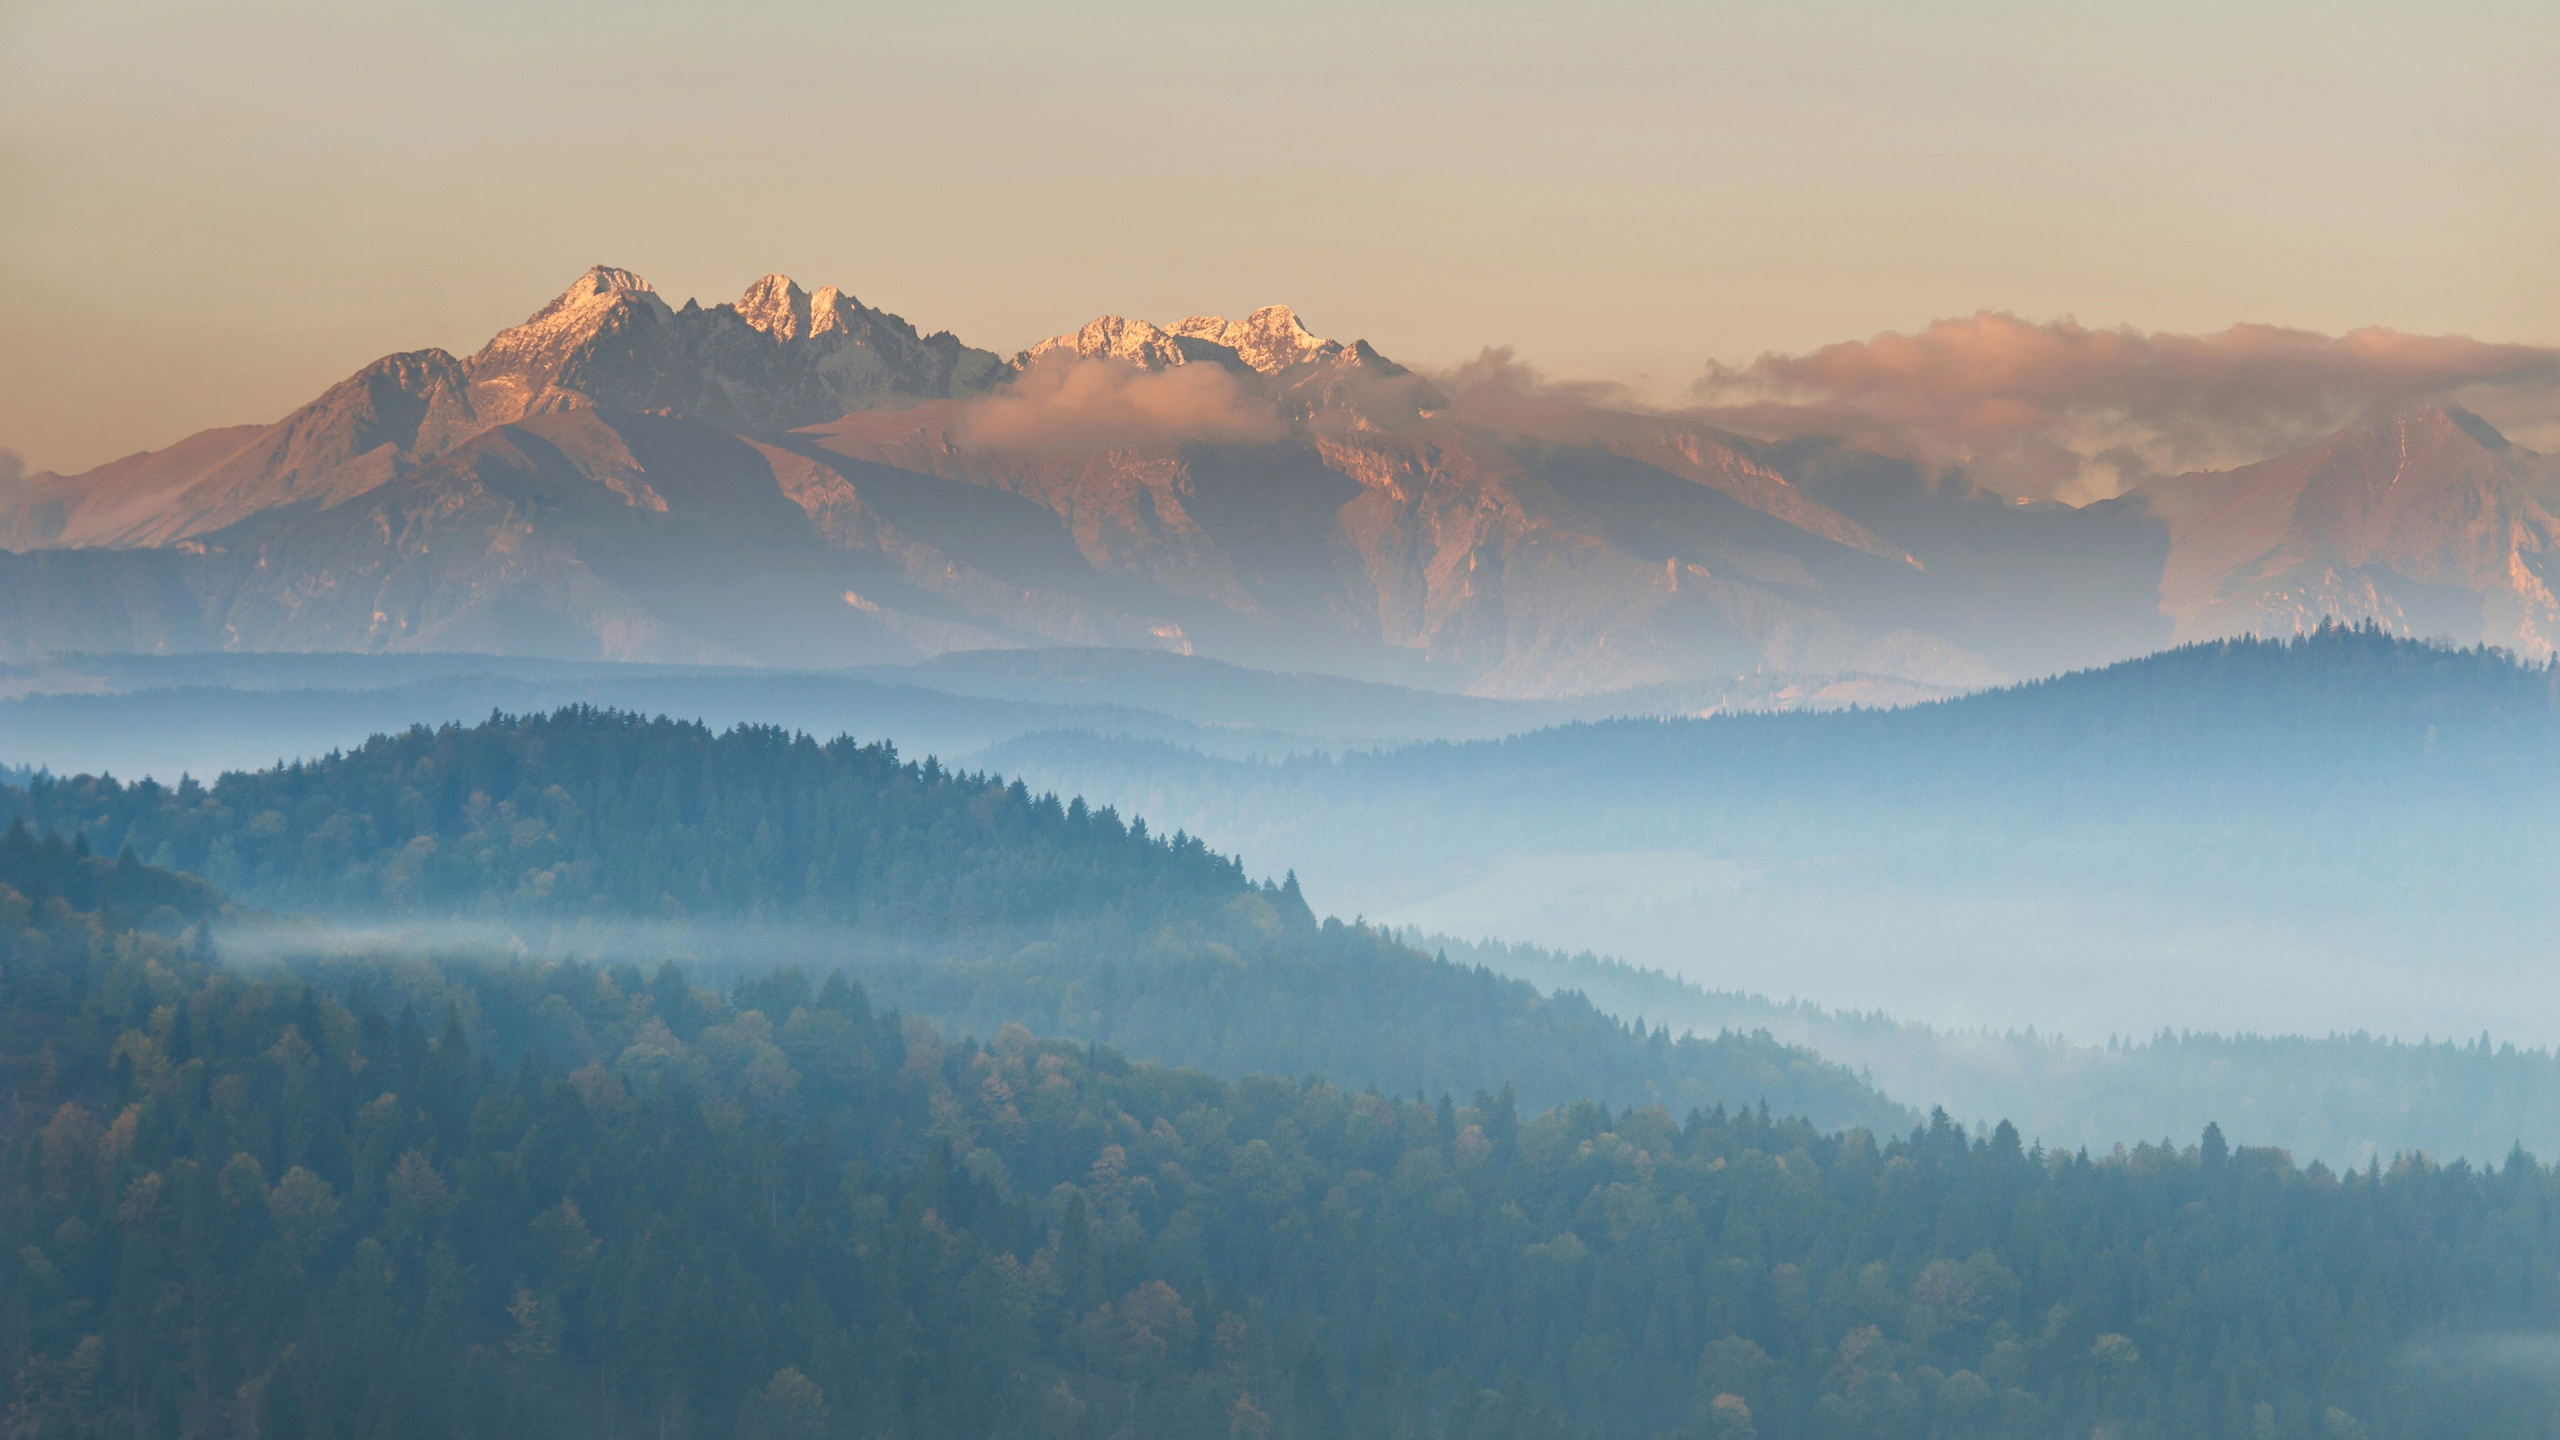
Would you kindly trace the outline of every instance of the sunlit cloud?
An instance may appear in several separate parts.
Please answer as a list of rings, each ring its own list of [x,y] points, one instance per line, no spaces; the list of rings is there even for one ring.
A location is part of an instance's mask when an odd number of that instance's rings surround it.
[[[1235,443],[1276,439],[1286,428],[1273,403],[1225,367],[1201,363],[1152,372],[1122,360],[1057,355],[1035,359],[1012,385],[967,405],[959,432],[965,443],[989,447],[1085,447],[1198,441]]]
[[[2041,322],[1987,310],[1933,323],[1915,334],[1890,332],[1801,354],[1766,354],[1742,367],[1712,364],[1692,389],[1705,414],[1720,424],[1766,438],[1823,435],[1938,466],[1964,467],[1979,484],[2014,495],[2083,500],[2120,492],[2154,474],[2248,463],[2309,441],[2374,408],[2441,398],[2467,404],[2526,444],[2547,443],[2560,421],[2560,350],[2367,328],[2337,336],[2267,325],[2238,325],[2209,336],[2086,327],[2068,319]]]

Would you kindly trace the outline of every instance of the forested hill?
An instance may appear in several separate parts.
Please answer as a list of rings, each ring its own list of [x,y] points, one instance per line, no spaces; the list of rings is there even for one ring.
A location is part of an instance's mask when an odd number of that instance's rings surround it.
[[[2025,686],[1893,711],[1612,720],[1487,741],[1246,764],[1097,736],[1027,736],[978,758],[1030,781],[1133,807],[1229,850],[1289,855],[1310,896],[1442,930],[1599,948],[1707,981],[1907,1014],[2060,1025],[2083,1036],[2163,1026],[2474,1034],[2503,1020],[2553,960],[2550,857],[2560,851],[2560,666],[2334,627],[2287,641],[2218,641]],[[2245,1012],[2201,1001],[2211,965],[2181,974],[2165,1003],[2137,994],[2136,972],[2174,974],[2208,954],[2258,984]],[[1585,901],[1567,859],[1649,855],[1697,859],[1603,874],[1615,903]],[[1716,866],[1739,875],[1730,902],[1698,887]],[[2352,966],[2381,983],[2324,988]],[[2514,1038],[2549,1044],[2556,1032],[2537,1024]],[[2298,1003],[2277,967],[2300,971]]]
[[[1832,1133],[1746,1111],[1575,1106],[1523,1115],[1500,1094],[1413,1101],[1270,1077],[1235,1084],[1009,1029],[982,1046],[881,1013],[856,986],[767,973],[718,994],[678,975],[561,962],[332,968],[249,977],[67,905],[0,886],[0,1065],[11,1078],[0,1162],[0,1375],[10,1436],[447,1437],[1243,1437],[1247,1440],[1743,1440],[1753,1436],[2347,1440],[2554,1435],[2560,1411],[2538,1341],[2560,1318],[2560,1176],[2519,1154],[2494,1171],[2412,1162],[2339,1175],[2221,1140],[2089,1158],[1939,1124],[1895,1134]]]
[[[2134,869],[2162,863],[2162,849],[2211,856],[2180,879],[2229,885],[2296,848],[2275,845],[2236,866],[2219,850],[2270,826],[2345,851],[2452,844],[2466,869],[2485,862],[2499,883],[2537,886],[2560,782],[2560,660],[2529,664],[2494,648],[2460,649],[2334,624],[2288,640],[2245,639],[2192,645],[2099,669],[1901,709],[1609,719],[1503,738],[1257,763],[1213,760],[1165,745],[1073,734],[1031,735],[988,751],[988,762],[1097,795],[1148,796],[1149,809],[1238,843],[1284,851],[1333,885],[1376,869],[1384,855],[1782,846],[1826,856],[1847,848],[1900,849],[1899,862],[1938,864],[1952,847],[2035,866],[2049,837],[2069,833],[2073,865],[2092,847],[2123,843]],[[2185,829],[2184,844],[2163,845],[2155,827],[2166,825]]]
[[[822,742],[778,728],[743,726],[718,734],[701,725],[575,706],[555,713],[384,735],[345,755],[174,787],[97,777],[39,778],[0,797],[43,831],[83,835],[97,848],[130,847],[150,863],[198,874],[231,893],[271,906],[346,914],[713,918],[915,929],[1045,928],[1062,916],[1111,913],[1140,924],[1186,901],[1235,896],[1247,890],[1241,867],[1185,837],[1150,837],[1144,824],[926,761],[905,763],[888,743]]]
[[[1906,803],[1929,807],[2027,803],[2061,817],[2217,796],[2223,805],[2319,802],[2352,776],[2357,804],[2545,793],[2560,781],[2560,660],[2529,664],[2494,648],[2457,649],[2364,627],[2327,626],[2306,636],[2199,643],[2106,667],[1903,709],[1592,722],[1495,741],[1421,745],[1382,754],[1292,762],[1309,772],[1338,765],[1348,783],[1405,788],[1596,784],[1609,796],[1659,790],[1738,801]]]
[[[2190,1133],[2216,1121],[2232,1134],[2340,1167],[2421,1151],[2440,1161],[2496,1162],[2518,1143],[2537,1153],[2560,1153],[2560,1051],[2473,1039],[2432,1041],[2360,1034],[2274,1036],[2173,1031],[2090,1044],[2032,1031],[1945,1030],[1890,1018],[1701,987],[1664,973],[1587,953],[1569,954],[1518,943],[1471,942],[1413,931],[1398,938],[1557,992],[1583,995],[1605,1012],[1680,1029],[1765,1031],[1853,1067],[1902,1101],[1985,1123],[2007,1119],[2026,1136],[2060,1148],[2105,1147],[2122,1138]]]
[[[0,881],[39,907],[56,897],[74,910],[99,912],[110,920],[165,934],[214,916],[222,906],[221,893],[197,878],[144,864],[129,848],[113,861],[93,854],[84,834],[67,841],[59,833],[37,834],[22,816],[0,834]]]
[[[1768,1104],[1825,1124],[1900,1125],[1910,1114],[1844,1068],[1760,1034],[1683,1037],[1638,1030],[1572,997],[1417,953],[1370,928],[1314,919],[1292,881],[1249,883],[1241,866],[1184,836],[1151,836],[1143,821],[897,756],[891,748],[746,726],[716,734],[699,725],[573,707],[553,714],[405,732],[320,761],[178,786],[40,777],[0,799],[41,830],[204,875],[252,905],[363,921],[485,919],[509,923],[539,943],[593,956],[683,957],[695,975],[717,982],[786,954],[820,971],[851,965],[879,999],[980,1036],[1012,1023],[1224,1074],[1315,1074],[1404,1094],[1513,1087],[1526,1103]]]

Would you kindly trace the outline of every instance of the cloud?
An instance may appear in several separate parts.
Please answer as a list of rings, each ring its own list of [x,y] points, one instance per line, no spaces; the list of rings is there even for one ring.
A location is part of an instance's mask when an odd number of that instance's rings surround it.
[[[1459,420],[1531,427],[1546,419],[1601,410],[1641,410],[1629,387],[1604,381],[1558,381],[1518,359],[1510,346],[1484,348],[1477,357],[1433,378],[1449,398],[1448,413]]]
[[[0,508],[13,508],[23,504],[32,498],[35,487],[29,484],[30,470],[23,456],[12,448],[0,447]]]
[[[2266,325],[2240,325],[2211,335],[2092,329],[2066,319],[2040,323],[1988,311],[1934,322],[1916,334],[1889,333],[1796,355],[1766,354],[1744,367],[1712,365],[1692,389],[1707,419],[1767,439],[1816,434],[1942,466],[1963,466],[1978,483],[2006,493],[2083,500],[2119,492],[2149,475],[2247,463],[2310,441],[2369,409],[2447,397],[2468,405],[2530,444],[2560,422],[2560,350],[2367,328],[2336,336]]]
[[[1009,388],[971,403],[960,428],[966,444],[1002,448],[1081,447],[1185,442],[1244,442],[1276,439],[1287,430],[1273,402],[1223,366],[1196,363],[1153,372],[1122,360],[1054,354],[1036,359]]]

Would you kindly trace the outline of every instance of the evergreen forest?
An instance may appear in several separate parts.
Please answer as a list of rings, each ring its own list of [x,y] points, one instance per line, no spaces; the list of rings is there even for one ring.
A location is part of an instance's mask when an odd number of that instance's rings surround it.
[[[901,759],[892,747],[743,726],[729,730],[582,708],[400,733],[318,761],[173,786],[82,775],[0,790],[0,809],[29,830],[200,875],[246,904],[361,923],[488,922],[556,950],[648,964],[673,956],[714,986],[746,969],[796,962],[813,975],[846,968],[880,1001],[978,1036],[1011,1024],[1228,1076],[1315,1074],[1398,1093],[1514,1088],[1524,1104],[1770,1105],[1825,1125],[1897,1126],[1910,1115],[1845,1068],[1756,1032],[1680,1035],[1602,1014],[1585,1000],[1414,951],[1370,927],[1314,918],[1292,879],[1258,882],[1196,840],[991,777]],[[230,927],[290,955],[330,943],[304,927]]]
[[[2483,1436],[2551,1434],[2555,1412],[2533,1338],[2560,1320],[2560,1175],[2520,1152],[2493,1169],[2410,1160],[2341,1174],[2222,1138],[2094,1155],[2024,1146],[2012,1126],[1825,1130],[1754,1107],[1521,1107],[1510,1092],[1408,1096],[1263,1075],[1232,1081],[1010,1026],[974,1041],[874,1005],[857,984],[782,969],[708,989],[680,971],[541,960],[227,967],[205,952],[211,894],[182,878],[44,843],[9,847],[0,898],[0,1059],[13,1103],[0,1191],[0,1352],[11,1372],[10,1437],[127,1436],[1430,1436]]]
[[[2560,1435],[2560,1172],[2513,1144],[2491,1164],[2399,1152],[2335,1165],[2226,1138],[2223,1113],[2151,1144],[2053,1144],[2009,1115],[1917,1114],[1830,1058],[1868,1018],[1801,1015],[1704,992],[1597,958],[1434,942],[1314,914],[1301,893],[1184,834],[872,744],[578,709],[393,734],[318,761],[176,785],[22,773],[0,797],[0,1431],[9,1440],[127,1437],[1057,1437],[1377,1437],[1381,1440],[1947,1440],[2075,1436],[2329,1439]]]

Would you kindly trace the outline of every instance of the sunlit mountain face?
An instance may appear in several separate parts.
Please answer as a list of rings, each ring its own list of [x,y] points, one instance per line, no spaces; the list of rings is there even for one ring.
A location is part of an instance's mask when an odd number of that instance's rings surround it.
[[[601,266],[468,359],[430,350],[385,357],[276,424],[215,430],[75,476],[33,476],[0,513],[10,658],[67,650],[478,651],[529,656],[811,666],[893,662],[966,649],[1064,644],[1139,647],[1497,696],[1559,697],[1773,671],[1965,688],[2123,658],[2174,640],[2312,628],[2326,615],[2547,654],[2551,641],[2552,467],[2465,412],[2434,404],[2370,417],[2310,448],[2229,473],[2181,475],[2090,506],[2018,505],[1917,465],[1833,444],[1762,443],[1677,414],[1642,413],[1531,390],[1426,380],[1360,344],[1319,338],[1287,307],[1161,324],[1111,316],[1003,359],[824,289],[769,275],[732,304],[673,306],[634,274]]]

